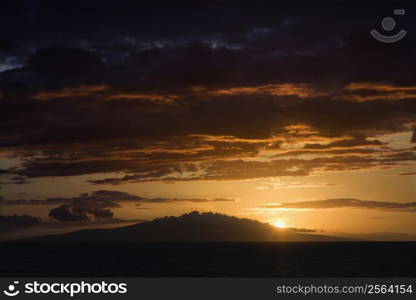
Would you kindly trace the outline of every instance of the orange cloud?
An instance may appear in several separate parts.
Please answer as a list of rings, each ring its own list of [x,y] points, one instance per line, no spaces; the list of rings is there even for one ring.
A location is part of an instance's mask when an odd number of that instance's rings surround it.
[[[169,95],[153,93],[117,93],[115,94],[111,94],[105,97],[105,99],[109,100],[120,99],[127,99],[148,100],[152,100],[158,102],[166,103],[170,103],[179,98],[179,96],[173,95]]]
[[[309,84],[297,84],[285,83],[283,84],[270,84],[254,86],[242,87],[237,87],[222,89],[218,89],[208,92],[209,94],[220,95],[232,95],[255,94],[261,94],[277,96],[295,96],[301,98],[311,98],[325,95],[327,94],[316,90]],[[196,91],[202,91],[199,87]]]
[[[104,91],[108,89],[109,87],[105,85],[91,85],[89,86],[66,87],[61,89],[37,93],[33,98],[37,100],[45,101],[53,99],[68,98],[85,97],[95,93]]]
[[[151,92],[132,92],[122,93],[124,92],[106,93],[104,96],[102,92],[110,90],[110,87],[105,85],[91,85],[89,86],[85,86],[67,87],[55,90],[45,91],[38,93],[33,96],[34,99],[43,101],[57,99],[71,98],[75,98],[91,96],[99,96],[100,99],[108,100],[123,99],[128,99],[149,100],[158,102],[169,103],[177,99],[179,97],[175,95],[169,95]]]
[[[416,91],[416,87],[414,86],[400,86],[382,83],[360,82],[355,82],[348,85],[343,89],[352,91],[361,90],[366,90],[385,91],[389,92],[406,91]]]
[[[395,100],[412,99],[416,98],[416,86],[402,86],[384,83],[359,82],[355,82],[347,85],[344,89],[348,94],[341,96],[346,99],[360,102],[380,100]]]

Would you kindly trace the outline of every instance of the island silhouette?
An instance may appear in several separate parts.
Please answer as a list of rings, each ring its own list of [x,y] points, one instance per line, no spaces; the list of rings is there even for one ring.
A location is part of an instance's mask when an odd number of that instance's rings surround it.
[[[281,228],[257,221],[216,213],[202,213],[194,211],[177,217],[164,217],[128,226],[109,229],[96,229],[76,231],[64,234],[34,237],[29,239],[1,243],[4,257],[17,256],[18,260],[5,259],[1,264],[0,271],[10,276],[79,277],[119,276],[146,277],[352,277],[392,277],[397,275],[415,277],[414,267],[416,243],[404,242],[375,242],[352,240],[319,234],[309,229]]]
[[[91,242],[126,242],[130,241],[135,242],[266,242],[289,241],[334,241],[341,240],[341,238],[331,236],[315,234],[313,230],[290,228],[278,228],[269,224],[249,219],[235,217],[222,214],[209,212],[203,213],[194,211],[177,217],[171,216],[167,217],[157,218],[151,221],[136,224],[128,226],[109,229],[94,229],[77,231],[64,234],[40,236],[28,239],[31,241],[43,241],[54,242],[59,241],[80,242],[84,241]]]

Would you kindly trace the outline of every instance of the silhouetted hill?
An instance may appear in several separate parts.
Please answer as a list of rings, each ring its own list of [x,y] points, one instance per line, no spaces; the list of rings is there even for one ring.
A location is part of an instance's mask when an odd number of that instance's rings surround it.
[[[168,217],[158,218],[152,221],[146,222],[124,227],[112,229],[103,229],[85,230],[59,235],[55,235],[36,237],[29,240],[34,241],[67,241],[110,242],[117,241],[154,242],[208,242],[212,241],[223,242],[253,242],[276,241],[322,241],[341,240],[340,238],[299,232],[293,229],[279,229],[268,224],[249,219],[245,219],[214,213],[206,213],[193,212],[177,217]]]

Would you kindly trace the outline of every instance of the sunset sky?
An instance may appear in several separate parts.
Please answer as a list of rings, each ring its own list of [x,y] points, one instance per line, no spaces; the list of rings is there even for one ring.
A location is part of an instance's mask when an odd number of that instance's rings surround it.
[[[169,215],[175,216],[192,211],[213,211],[293,228],[304,228],[330,234],[396,233],[416,237],[416,78],[416,21],[413,2],[382,3],[377,7],[357,6],[348,1],[335,1],[319,4],[302,1],[254,1],[246,4],[218,1],[202,4],[160,1],[119,1],[110,5],[99,1],[9,1],[0,6],[0,214],[6,216],[17,214],[43,218],[30,229],[40,233],[91,226],[108,227]],[[394,44],[382,44],[368,33],[374,28],[381,30],[381,20],[388,16],[394,17],[399,27],[410,31],[403,40]],[[406,8],[406,16],[394,16],[394,8]]]

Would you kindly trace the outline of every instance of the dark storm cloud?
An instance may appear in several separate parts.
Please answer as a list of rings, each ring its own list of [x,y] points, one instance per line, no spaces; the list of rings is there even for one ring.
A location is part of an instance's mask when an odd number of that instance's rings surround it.
[[[275,208],[290,209],[321,209],[344,208],[352,208],[371,209],[389,211],[416,212],[416,202],[408,202],[404,203],[392,202],[367,201],[355,199],[346,198],[342,199],[332,199],[312,201],[307,201],[287,203],[276,204],[272,204],[264,206],[261,206],[261,208],[271,209]]]
[[[121,1],[117,4],[93,1],[27,2],[1,3],[0,16],[0,52],[5,58],[0,61],[0,79],[0,148],[12,151],[14,157],[23,159],[20,167],[0,172],[4,177],[19,176],[2,182],[25,183],[27,178],[105,173],[121,173],[119,177],[91,181],[95,183],[118,183],[157,180],[218,180],[262,177],[307,175],[319,167],[326,170],[346,170],[393,165],[414,159],[413,154],[377,159],[370,153],[383,144],[369,136],[408,130],[416,120],[414,65],[416,58],[416,41],[411,31],[398,47],[384,46],[369,38],[368,30],[380,21],[379,12],[391,14],[389,3],[380,3],[376,11],[372,5],[361,4],[359,10],[349,2],[339,1],[336,5],[299,2],[299,4],[264,1],[249,3],[229,3],[155,2]],[[345,148],[345,157],[311,161],[300,160],[261,162],[240,160],[254,157],[274,143],[277,149],[284,138],[294,138],[284,128],[296,124],[308,125],[319,137],[340,139],[323,145],[311,142],[305,145],[305,151]],[[401,26],[411,28],[415,19],[404,17]],[[225,136],[222,140],[196,137],[194,135]],[[224,161],[231,158],[239,158],[233,162]],[[355,149],[366,146],[373,149]]]
[[[33,72],[37,76],[46,81],[41,83],[41,87],[46,85],[61,85],[69,82],[73,85],[79,84],[82,85],[86,85],[92,82],[100,81],[101,75],[106,72],[106,68],[99,55],[93,52],[87,50],[76,48],[52,48],[48,49],[41,49],[37,51],[29,58],[25,67],[25,71]]]
[[[204,84],[249,84],[272,81],[322,81],[326,79],[332,82],[354,80],[391,80],[392,75],[400,73],[400,78],[412,80],[410,66],[414,58],[414,38],[409,36],[398,48],[383,48],[373,40],[369,39],[368,29],[374,27],[379,21],[380,11],[392,13],[390,3],[381,3],[376,11],[372,5],[361,4],[358,12],[355,5],[341,0],[335,6],[299,1],[299,5],[272,1],[245,3],[238,2],[196,3],[181,1],[172,4],[161,1],[142,3],[135,1],[121,1],[118,5],[94,1],[61,1],[59,5],[52,1],[42,1],[32,5],[17,0],[17,4],[2,4],[2,38],[9,55],[24,57],[24,74],[7,75],[27,79],[19,82],[27,84],[30,76],[32,85],[40,88],[53,85],[76,83],[80,80],[74,75],[80,74],[84,82],[106,82],[113,86],[142,87],[152,83],[160,88],[170,86]],[[404,19],[402,26],[411,26],[412,18]],[[52,76],[62,71],[57,78]]]

